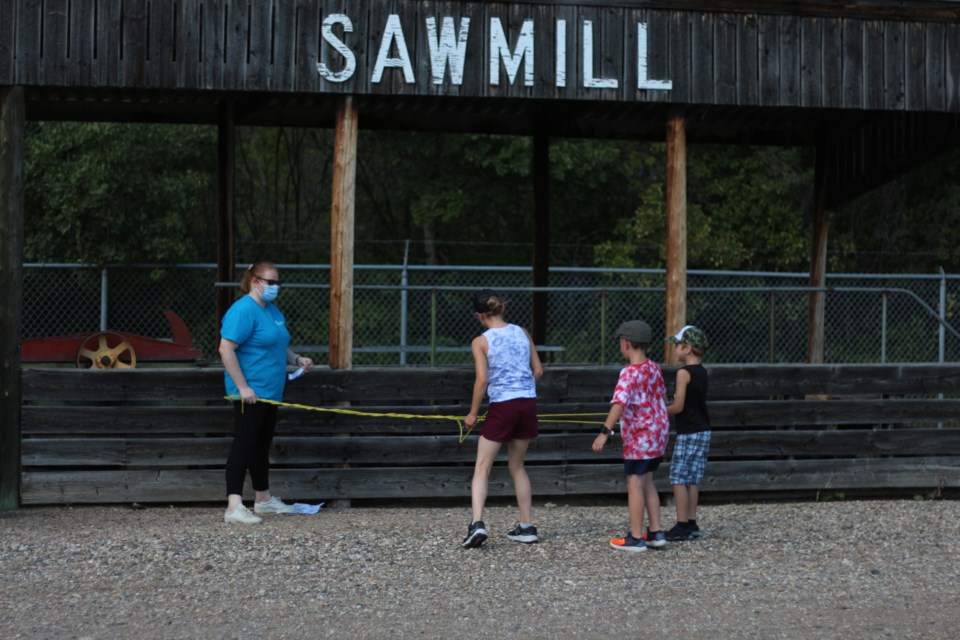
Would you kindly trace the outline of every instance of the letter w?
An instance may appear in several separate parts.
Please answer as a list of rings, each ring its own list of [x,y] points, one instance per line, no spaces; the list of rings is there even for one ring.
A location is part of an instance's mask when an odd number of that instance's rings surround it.
[[[469,17],[461,17],[459,33],[455,34],[453,17],[443,17],[441,32],[438,37],[436,19],[432,17],[426,17],[427,38],[430,50],[433,84],[442,85],[446,69],[449,62],[452,85],[461,85],[463,81],[463,74],[470,21]]]

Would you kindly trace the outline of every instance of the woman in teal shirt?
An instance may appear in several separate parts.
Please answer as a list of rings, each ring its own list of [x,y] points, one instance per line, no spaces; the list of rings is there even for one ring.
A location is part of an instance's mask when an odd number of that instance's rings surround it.
[[[297,355],[289,347],[290,337],[283,314],[273,303],[278,296],[280,283],[278,271],[273,263],[260,261],[253,264],[245,271],[241,283],[241,291],[245,294],[232,305],[223,318],[219,351],[225,370],[226,395],[239,399],[234,400],[234,438],[226,466],[228,504],[223,521],[230,523],[254,524],[263,521],[256,513],[291,513],[293,508],[271,494],[269,488],[269,455],[277,418],[277,404],[257,402],[258,398],[278,402],[282,400],[288,363],[309,370],[313,364],[312,359]],[[248,469],[256,496],[253,514],[242,503],[243,484]]]

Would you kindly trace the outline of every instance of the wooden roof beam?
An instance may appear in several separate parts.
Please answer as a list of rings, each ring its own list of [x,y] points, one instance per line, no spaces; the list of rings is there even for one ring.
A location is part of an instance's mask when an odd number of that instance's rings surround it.
[[[904,173],[933,159],[943,153],[960,145],[960,116],[953,114],[913,113],[883,113],[846,132],[837,131],[824,146],[827,157],[826,194],[827,207],[832,209],[863,194]]]

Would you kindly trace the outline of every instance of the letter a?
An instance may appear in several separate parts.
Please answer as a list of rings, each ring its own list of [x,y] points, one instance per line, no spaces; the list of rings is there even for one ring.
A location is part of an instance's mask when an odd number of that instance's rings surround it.
[[[415,82],[411,61],[406,45],[399,16],[392,13],[388,18],[371,80],[373,84],[381,83],[384,67],[402,68],[406,84],[411,84]],[[393,41],[396,41],[398,57],[394,58],[388,57]]]

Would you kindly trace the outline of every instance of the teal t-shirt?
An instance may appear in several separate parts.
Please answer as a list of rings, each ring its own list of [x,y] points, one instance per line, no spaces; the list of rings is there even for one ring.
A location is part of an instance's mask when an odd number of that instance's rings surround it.
[[[221,337],[237,344],[235,352],[241,369],[249,385],[259,398],[277,401],[282,401],[286,378],[286,354],[290,339],[283,315],[275,305],[268,303],[262,308],[250,295],[244,295],[231,306],[222,320]],[[225,371],[225,385],[227,396],[239,395],[239,390],[229,373]]]

